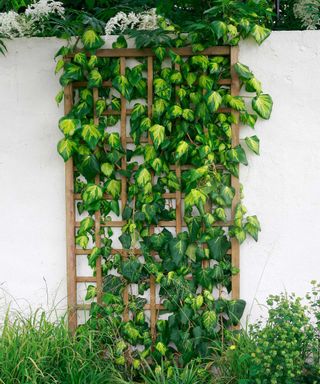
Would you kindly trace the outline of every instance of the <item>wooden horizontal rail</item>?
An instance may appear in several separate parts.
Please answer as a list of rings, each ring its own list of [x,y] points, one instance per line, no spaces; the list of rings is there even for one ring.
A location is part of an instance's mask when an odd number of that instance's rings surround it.
[[[155,54],[153,50],[148,48],[143,49],[125,48],[120,48],[116,49],[100,49],[95,52],[96,56],[101,57],[114,57],[119,58],[123,57],[127,58],[144,57],[155,57]],[[206,55],[215,55],[226,56],[230,55],[231,47],[229,46],[217,46],[213,47],[209,47],[202,51],[197,53],[193,52],[192,47],[174,48],[169,49],[181,56]],[[72,54],[66,55],[64,59],[72,58],[76,53],[83,52],[83,50],[77,50]],[[88,57],[90,54],[89,52],[85,52]]]
[[[87,310],[87,311],[91,309],[91,304],[77,304],[76,307],[77,310]],[[155,304],[155,309],[160,310],[165,310],[165,308],[163,304]],[[151,308],[150,304],[146,304],[144,307],[144,310],[150,310]]]

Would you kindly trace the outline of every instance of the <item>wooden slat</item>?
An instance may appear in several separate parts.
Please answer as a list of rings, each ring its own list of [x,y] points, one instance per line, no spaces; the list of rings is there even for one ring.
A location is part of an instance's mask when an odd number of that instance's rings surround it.
[[[120,129],[121,143],[123,148],[126,149],[127,142],[126,141],[127,134],[126,133],[126,122],[127,114],[126,105],[127,101],[121,94],[121,118]],[[127,202],[127,179],[125,176],[121,176],[121,209],[123,210]],[[129,312],[128,308],[129,300],[129,290],[127,285],[124,289],[123,298],[125,306],[125,310],[123,316],[124,321],[129,321]],[[125,76],[126,61],[125,57],[120,57],[120,74]],[[126,171],[126,156],[123,156],[121,160],[121,169]]]
[[[153,57],[156,55],[152,49],[145,48],[147,49],[122,48],[118,49],[100,49],[96,51],[96,56],[101,57],[118,57],[122,58],[139,57],[149,57],[149,56]],[[217,46],[215,47],[210,47],[202,51],[198,54],[207,55],[211,55],[228,56],[230,53],[230,46]],[[183,56],[191,56],[195,54],[192,50],[192,47],[185,47],[181,48],[169,48],[177,54]],[[81,52],[81,50],[76,50],[73,54],[67,55],[66,58],[72,58],[77,52]],[[90,53],[84,52],[88,55]]]
[[[156,339],[156,322],[157,318],[156,301],[156,287],[155,276],[150,275],[150,324],[152,341]],[[153,57],[149,56],[147,60],[147,98],[148,116],[151,120],[152,116],[153,92]],[[151,236],[154,232],[154,226],[152,225],[149,230]],[[152,140],[149,133],[148,138],[149,144],[152,144]],[[154,176],[152,172],[152,183]]]
[[[231,76],[232,80],[231,89],[231,95],[235,96],[239,95],[240,89],[240,82],[237,74],[234,68],[234,64],[238,63],[238,47],[231,47],[230,63],[231,69]],[[232,204],[232,219],[234,219],[235,211],[236,207],[241,200],[240,193],[240,185],[239,178],[232,176],[231,179],[231,184],[235,191],[235,195]],[[240,264],[240,246],[238,240],[233,237],[231,241],[232,247],[232,264],[234,268],[239,268]],[[239,273],[232,276],[232,299],[239,299],[240,295],[240,275]],[[236,147],[239,143],[239,125],[239,123],[232,124],[232,147]],[[234,112],[235,116],[239,122],[239,112]]]
[[[75,209],[73,196],[74,192],[74,184],[73,161],[71,157],[66,163],[65,168],[65,187],[66,209],[66,226],[67,260],[67,284],[68,306],[68,325],[71,331],[75,331],[77,326],[76,297],[76,266],[75,243]],[[71,83],[64,88],[64,113],[67,114],[71,111],[73,103],[73,89]]]
[[[101,260],[101,256],[98,256],[96,263],[96,278],[97,298],[97,302],[100,304],[102,300],[102,275]],[[101,225],[101,214],[100,210],[95,212],[95,244],[97,248],[101,248],[101,237],[100,233]],[[99,125],[99,118],[96,109],[96,103],[99,97],[98,88],[93,88],[93,98],[94,112],[93,110],[94,118],[94,124]],[[95,182],[98,186],[100,183],[100,177],[98,174],[95,179]]]

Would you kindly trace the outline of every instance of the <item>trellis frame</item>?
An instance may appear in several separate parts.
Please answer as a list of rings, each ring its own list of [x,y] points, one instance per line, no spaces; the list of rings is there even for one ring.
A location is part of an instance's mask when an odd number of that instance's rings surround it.
[[[78,305],[77,300],[77,283],[96,283],[97,289],[97,302],[101,304],[102,283],[101,257],[98,258],[96,265],[96,276],[77,276],[77,255],[89,255],[91,250],[84,250],[76,249],[75,242],[76,230],[81,224],[76,221],[75,200],[81,200],[81,195],[74,193],[74,168],[73,159],[71,158],[66,162],[65,169],[66,222],[67,267],[68,325],[73,332],[77,326],[77,310],[90,309],[90,305]],[[142,57],[147,58],[147,103],[148,117],[152,117],[153,89],[153,61],[155,54],[151,49],[137,49],[126,48],[122,49],[101,49],[96,52],[96,56],[120,58],[120,73],[125,74],[126,59]],[[231,79],[221,79],[218,84],[225,85],[230,85],[231,96],[239,96],[240,88],[240,81],[233,67],[238,60],[239,47],[235,46],[218,46],[205,49],[201,54],[212,56],[230,56]],[[181,204],[184,197],[180,190],[173,193],[164,193],[162,197],[176,200],[176,221],[160,221],[157,227],[174,227],[177,233],[181,232],[183,225]],[[150,324],[152,337],[155,338],[156,332],[156,321],[159,310],[164,309],[162,305],[156,302],[156,285],[154,276],[150,276],[150,304],[146,304],[144,309],[150,311]],[[126,109],[126,99],[121,95],[121,111],[106,111],[104,115],[115,114],[120,114],[120,134],[122,147],[127,149],[127,144],[133,143],[132,138],[126,135],[126,120],[132,109]],[[101,223],[99,210],[95,214],[95,243],[97,247],[101,247],[100,227],[122,227],[127,221],[114,221]],[[73,104],[73,95],[74,89],[85,86],[87,82],[75,82],[67,85],[64,90],[64,111],[66,115],[71,111]],[[231,221],[224,223],[214,223],[215,226],[227,227],[232,225],[236,207],[240,200],[240,183],[237,177],[231,175],[231,185],[236,190],[231,209]],[[229,108],[220,108],[220,112],[234,112],[238,122],[232,125],[232,147],[239,145],[239,113]],[[232,266],[239,269],[240,259],[239,241],[232,237],[231,242],[231,258]],[[240,273],[235,273],[232,277],[232,299],[239,299],[240,293]],[[125,176],[121,176],[121,194],[120,198],[122,209],[125,205],[127,198],[126,185],[127,181]],[[125,306],[124,321],[129,320],[129,312],[128,308],[129,298],[128,287],[125,287],[123,298]],[[171,49],[181,56],[186,57],[194,55],[190,47]],[[93,88],[94,122],[96,125],[99,120],[95,108],[98,97],[98,88]],[[190,168],[190,166],[177,164],[169,168],[175,171],[179,180],[182,171]],[[113,249],[112,254],[119,253],[125,258],[129,251],[121,249]],[[121,161],[121,168],[126,170],[126,159],[124,156]],[[104,81],[102,86],[111,87],[112,83],[108,81]],[[152,143],[150,136],[146,139],[142,139],[141,142]],[[140,255],[140,250],[134,250],[135,254]],[[150,233],[154,232],[154,226],[150,227]],[[94,182],[99,183],[99,175]],[[64,59],[70,61],[70,56]],[[111,197],[105,194],[105,198]]]

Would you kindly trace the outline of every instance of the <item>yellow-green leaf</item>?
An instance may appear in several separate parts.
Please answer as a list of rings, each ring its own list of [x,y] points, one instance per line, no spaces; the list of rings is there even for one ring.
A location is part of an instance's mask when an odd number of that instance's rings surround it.
[[[156,148],[160,148],[159,147],[162,143],[164,141],[165,135],[165,130],[164,126],[157,124],[156,124],[152,126],[149,131],[151,136],[151,138]]]
[[[57,148],[59,153],[63,158],[65,162],[70,158],[75,151],[77,147],[77,143],[72,140],[67,138],[64,138],[58,142]]]
[[[101,171],[105,176],[110,177],[114,170],[114,166],[112,164],[108,163],[104,163],[102,164],[101,165]]]
[[[113,179],[109,181],[106,187],[106,191],[111,194],[113,198],[118,198],[120,193],[121,187],[121,183],[119,180],[115,180]]]
[[[207,105],[210,112],[214,112],[217,111],[220,106],[222,102],[222,98],[220,94],[216,91],[211,91],[213,92],[209,92],[206,96]]]
[[[252,107],[254,111],[258,113],[258,115],[264,119],[269,119],[272,111],[273,103],[271,96],[267,94],[260,94],[260,95],[252,99]]]
[[[137,173],[136,177],[137,183],[139,186],[143,186],[150,182],[151,182],[151,175],[147,168],[142,167],[144,168],[140,168],[140,169]]]
[[[95,69],[94,69],[89,73],[88,80],[88,87],[91,88],[97,87],[97,88],[101,86],[102,84],[102,77],[99,71]]]
[[[271,34],[271,30],[267,28],[261,26],[257,24],[255,24],[251,31],[251,33],[254,38],[259,45]]]
[[[182,140],[183,141],[180,141],[176,149],[175,157],[176,159],[177,160],[184,156],[188,151],[189,145],[187,142]]]
[[[98,185],[94,184],[88,184],[84,191],[83,190],[82,196],[83,200],[86,204],[90,204],[95,202],[101,200],[103,196],[103,192],[102,188]]]
[[[104,40],[92,29],[87,29],[89,30],[85,31],[81,38],[83,44],[85,48],[86,49],[90,51],[91,50],[95,50],[103,46],[104,44]]]
[[[91,285],[89,285],[87,289],[87,294],[86,292],[85,300],[89,300],[94,298],[96,296],[97,292],[97,290],[95,286]]]
[[[100,137],[101,139],[101,134],[100,132],[97,128],[95,124],[87,124],[83,126],[83,127],[81,135],[83,138],[87,143],[91,149],[94,149],[99,141]]]
[[[59,122],[59,127],[62,132],[67,136],[71,136],[75,133],[76,129],[79,129],[81,125],[81,124],[80,120],[68,118],[61,118]]]
[[[259,138],[255,135],[253,136],[244,138],[247,145],[252,151],[258,155],[259,155]]]

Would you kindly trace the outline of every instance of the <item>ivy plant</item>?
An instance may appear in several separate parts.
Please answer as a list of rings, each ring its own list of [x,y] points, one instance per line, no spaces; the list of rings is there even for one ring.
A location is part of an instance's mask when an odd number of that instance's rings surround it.
[[[90,322],[92,326],[118,329],[118,337],[115,343],[115,361],[120,367],[128,365],[137,373],[147,358],[169,369],[175,359],[183,366],[195,358],[208,356],[214,347],[222,343],[225,330],[238,324],[245,307],[244,300],[230,300],[231,277],[239,271],[232,266],[230,251],[232,237],[241,243],[249,236],[257,241],[261,229],[257,216],[246,216],[247,210],[241,202],[236,206],[234,219],[230,224],[230,213],[235,191],[231,183],[231,176],[238,177],[238,165],[248,165],[246,150],[259,154],[259,138],[254,134],[245,138],[242,144],[232,147],[232,125],[237,123],[237,115],[242,123],[254,129],[258,118],[269,119],[272,109],[272,98],[263,91],[260,82],[246,65],[237,62],[234,67],[243,88],[251,97],[231,96],[229,84],[221,80],[230,79],[230,60],[224,56],[208,56],[201,51],[210,44],[208,39],[201,43],[204,31],[200,25],[198,30],[183,34],[179,32],[170,39],[171,48],[161,44],[154,46],[152,114],[148,113],[146,102],[147,96],[147,58],[139,58],[134,66],[127,67],[124,73],[120,72],[120,58],[107,58],[96,55],[96,50],[103,46],[104,41],[94,30],[88,29],[81,38],[83,50],[74,52],[71,60],[58,59],[57,72],[64,70],[59,80],[63,87],[75,81],[85,81],[87,85],[80,88],[74,96],[75,103],[69,114],[60,120],[59,127],[64,136],[58,143],[58,151],[65,161],[72,157],[76,168],[74,181],[75,192],[83,196],[77,207],[80,214],[87,213],[76,233],[76,246],[86,249],[90,241],[95,242],[94,214],[99,209],[102,223],[110,222],[112,216],[120,217],[125,223],[118,238],[128,255],[126,259],[119,253],[112,252],[115,236],[111,227],[103,226],[101,230],[101,247],[94,246],[87,259],[95,274],[96,261],[101,256],[103,279],[102,305],[92,302]],[[243,20],[235,26],[229,21],[214,21],[210,27],[211,44],[236,44],[241,36],[253,35],[260,44],[271,32],[264,27]],[[158,318],[156,325],[156,339],[152,338],[148,319],[144,309],[149,293],[150,275],[154,275],[166,318]],[[183,230],[175,235],[166,228],[153,232],[149,230],[161,222],[176,220],[176,211],[172,201],[163,197],[164,193],[175,193],[179,191],[184,195]],[[131,103],[129,134],[134,144],[130,149],[122,146],[120,136],[116,128],[120,118],[121,96]],[[191,44],[195,54],[187,58],[179,56],[172,48]],[[127,178],[127,201],[125,207],[120,205],[121,177]],[[113,45],[114,49],[128,47],[125,38],[121,35]],[[86,299],[91,300],[97,296],[97,288],[89,284]],[[125,286],[129,287],[129,301],[127,309],[123,300]],[[180,179],[171,168],[177,164],[183,166]],[[56,56],[72,53],[68,47],[62,47]],[[142,34],[136,33],[138,47],[144,46]],[[124,322],[122,315],[125,310],[129,311],[129,321]],[[94,106],[93,88],[98,89],[98,98]],[[94,109],[100,117],[98,124],[93,117]],[[112,89],[103,86],[103,82],[111,82]],[[56,98],[59,103],[63,97],[61,91]],[[121,168],[122,160],[126,160],[126,169]],[[94,183],[97,175],[100,180],[99,184]]]

